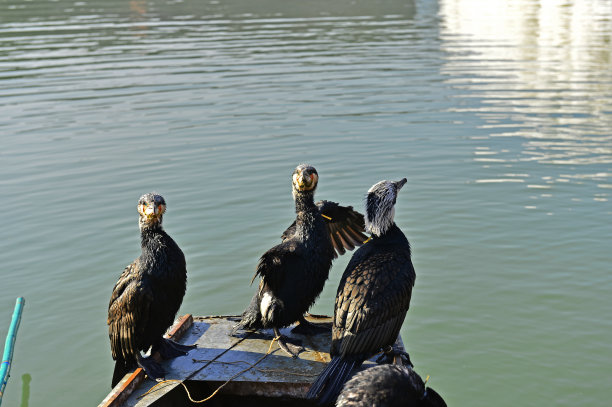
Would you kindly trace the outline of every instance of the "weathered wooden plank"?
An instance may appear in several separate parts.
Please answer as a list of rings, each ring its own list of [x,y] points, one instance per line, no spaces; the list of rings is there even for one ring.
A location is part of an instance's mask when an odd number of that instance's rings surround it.
[[[142,368],[137,368],[134,372],[126,374],[122,380],[117,384],[100,404],[98,407],[117,407],[122,405],[129,397],[142,383],[145,380],[146,376]],[[165,336],[172,339],[177,340],[190,328],[193,323],[193,318],[191,314],[186,314],[177,320]]]
[[[182,336],[181,343],[198,345],[188,355],[160,363],[167,373],[165,383],[159,384],[151,380],[142,380],[137,389],[133,389],[128,398],[122,398],[123,402],[107,406],[142,407],[154,405],[174,405],[157,402],[163,399],[175,399],[178,394],[186,400],[185,389],[175,389],[183,383],[192,391],[200,394],[200,399],[209,395],[216,389],[223,386],[216,397],[246,397],[245,400],[262,397],[268,400],[302,400],[311,384],[329,361],[329,350],[331,339],[331,317],[309,316],[311,322],[323,324],[330,328],[329,332],[312,336],[293,335],[290,328],[283,328],[280,332],[292,341],[300,341],[306,350],[296,359],[291,358],[272,341],[274,336],[272,330],[264,330],[257,332],[239,332],[234,335],[231,330],[238,320],[238,316],[217,316],[215,317],[194,317]],[[373,358],[363,365],[373,364]],[[400,337],[397,344],[403,348]]]

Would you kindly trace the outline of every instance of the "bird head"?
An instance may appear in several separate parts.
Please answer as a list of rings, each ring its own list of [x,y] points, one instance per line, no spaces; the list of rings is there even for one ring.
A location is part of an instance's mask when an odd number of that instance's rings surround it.
[[[401,181],[390,181],[384,180],[377,183],[369,189],[366,198],[366,231],[374,235],[379,236],[383,234],[393,225],[395,212],[394,208],[396,201],[397,195],[399,191],[408,180],[404,177]]]
[[[140,216],[139,221],[140,229],[161,224],[163,215],[166,209],[166,204],[164,199],[161,195],[153,193],[148,193],[141,196],[138,202],[137,210]]]
[[[292,175],[292,189],[294,198],[297,193],[308,191],[313,191],[316,189],[318,181],[318,174],[315,168],[309,165],[305,164],[301,164],[297,166]]]

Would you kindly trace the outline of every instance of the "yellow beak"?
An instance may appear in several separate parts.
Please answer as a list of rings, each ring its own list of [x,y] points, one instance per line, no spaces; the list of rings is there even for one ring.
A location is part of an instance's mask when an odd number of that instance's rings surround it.
[[[155,204],[150,204],[146,206],[143,212],[147,217],[151,217],[157,214],[157,208]]]
[[[298,186],[301,188],[303,188],[307,186],[307,183],[310,184],[311,178],[310,176],[302,174],[300,174],[298,178]]]

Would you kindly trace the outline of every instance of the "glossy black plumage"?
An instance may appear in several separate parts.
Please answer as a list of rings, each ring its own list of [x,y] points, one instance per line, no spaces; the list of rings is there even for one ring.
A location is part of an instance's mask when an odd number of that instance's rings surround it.
[[[337,256],[335,248],[341,253],[363,243],[366,237],[363,233],[364,227],[364,218],[350,207],[344,207],[329,201],[314,202],[314,194],[319,176],[313,167],[301,165],[296,168],[293,177],[293,194],[295,202],[296,220],[282,235],[282,242],[269,250],[262,255],[257,266],[255,276],[261,277],[258,289],[236,328],[254,329],[273,328],[278,335],[277,330],[298,321],[305,325],[303,316],[313,304],[320,293],[328,276],[332,261]]]
[[[128,372],[140,364],[152,379],[163,375],[163,369],[151,358],[142,358],[140,351],[147,352],[151,347],[165,356],[171,357],[186,353],[184,347],[162,338],[167,328],[171,326],[182,302],[186,287],[186,266],[184,254],[171,237],[162,228],[161,223],[166,203],[160,195],[147,194],[140,198],[138,208],[140,216],[139,222],[141,233],[141,255],[124,270],[113,289],[108,310],[108,318],[109,334],[112,356],[116,363],[112,383],[113,387]]]
[[[371,240],[355,252],[345,270],[337,291],[332,332],[332,342],[330,352],[332,360],[316,380],[308,394],[308,398],[317,398],[322,405],[334,400],[353,369],[358,367],[367,359],[382,349],[392,346],[396,340],[410,303],[411,295],[416,276],[411,260],[410,245],[405,236],[393,221],[395,199],[397,192],[405,182],[405,179],[396,183],[385,181],[377,184],[369,190],[366,207],[374,207],[373,211],[369,211],[366,227],[373,233]]]
[[[446,403],[436,391],[426,386],[420,376],[410,367],[386,364],[374,366],[357,373],[345,384],[336,402],[336,407],[446,407]]]

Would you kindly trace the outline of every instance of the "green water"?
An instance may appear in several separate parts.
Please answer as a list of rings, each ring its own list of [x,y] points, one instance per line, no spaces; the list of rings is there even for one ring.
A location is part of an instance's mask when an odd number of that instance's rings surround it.
[[[293,216],[289,177],[295,165],[308,161],[321,174],[317,196],[362,208],[365,191],[378,180],[409,178],[398,200],[395,219],[411,241],[418,278],[402,335],[418,372],[453,406],[607,406],[612,398],[612,204],[612,3],[608,1],[425,1],[221,0],[217,1],[111,0],[79,1],[5,0],[0,3],[0,187],[2,202],[0,253],[0,338],[4,339],[17,295],[27,300],[16,345],[15,360],[2,406],[96,406],[108,391],[113,366],[107,337],[106,312],[110,292],[122,269],[140,253],[136,203],[142,192],[162,192],[169,206],[164,225],[187,255],[189,284],[181,312],[199,315],[240,313],[255,289],[248,285],[259,255],[276,243]],[[312,312],[332,314],[335,290],[349,256],[336,260],[329,281]]]

